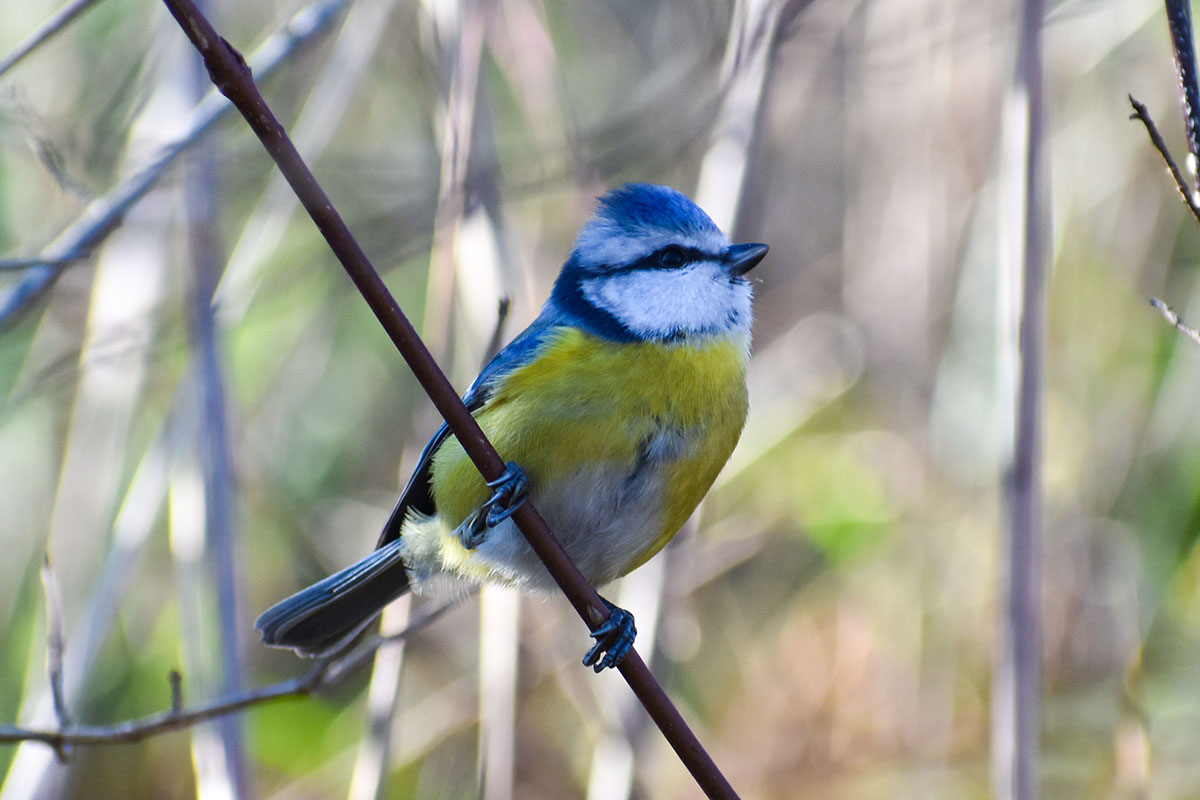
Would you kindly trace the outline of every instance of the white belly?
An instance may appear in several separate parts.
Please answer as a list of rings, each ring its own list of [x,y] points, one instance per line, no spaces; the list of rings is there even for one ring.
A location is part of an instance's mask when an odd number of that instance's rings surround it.
[[[569,475],[533,489],[530,497],[581,572],[595,585],[603,585],[628,572],[660,535],[663,524],[663,499],[671,465],[689,449],[689,439],[678,432],[664,431],[640,448],[638,462],[618,464],[600,462],[582,466]],[[514,583],[534,590],[554,590],[556,585],[511,518],[488,532],[487,538],[473,555],[509,578]]]

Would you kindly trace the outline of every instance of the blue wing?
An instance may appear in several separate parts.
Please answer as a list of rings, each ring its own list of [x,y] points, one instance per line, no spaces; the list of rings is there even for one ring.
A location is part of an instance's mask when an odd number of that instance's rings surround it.
[[[557,327],[550,313],[544,313],[488,362],[461,399],[472,414],[484,406],[493,395],[496,385],[511,372],[531,361],[548,337]],[[377,544],[377,549],[399,538],[402,526],[410,508],[429,517],[437,513],[436,504],[431,491],[431,469],[433,456],[450,433],[448,426],[443,422],[423,449],[415,469],[383,529]]]
[[[303,655],[323,655],[336,650],[368,624],[383,606],[409,589],[409,580],[399,540],[403,523],[410,508],[431,515],[437,512],[430,484],[430,474],[433,457],[450,432],[444,423],[426,445],[415,470],[384,528],[376,550],[355,564],[277,603],[261,615],[256,623],[266,643],[273,646],[293,648]],[[539,318],[485,366],[463,398],[472,413],[485,406],[504,377],[536,356],[540,347],[563,320],[555,312],[552,304],[548,304]]]

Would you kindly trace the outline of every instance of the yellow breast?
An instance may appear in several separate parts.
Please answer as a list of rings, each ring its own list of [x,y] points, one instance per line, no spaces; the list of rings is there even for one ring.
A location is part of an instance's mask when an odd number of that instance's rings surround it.
[[[475,417],[503,458],[521,464],[530,480],[533,499],[588,578],[601,584],[636,567],[652,556],[674,535],[702,498],[735,446],[747,413],[745,374],[749,342],[745,336],[708,339],[699,343],[616,343],[599,339],[573,328],[562,328],[531,363],[510,373]],[[450,437],[434,458],[432,486],[443,532],[449,533],[488,496],[488,490],[456,440]],[[622,516],[623,480],[655,480],[652,501],[629,505],[635,514]],[[474,554],[455,548],[456,540],[446,536],[446,566],[464,574],[490,572],[483,564],[470,565]],[[663,454],[653,476],[638,473],[639,462],[647,459],[647,443],[663,440],[665,431],[670,433],[671,452]],[[595,537],[606,536],[622,551],[614,558]],[[597,519],[605,514],[621,516],[614,527]]]

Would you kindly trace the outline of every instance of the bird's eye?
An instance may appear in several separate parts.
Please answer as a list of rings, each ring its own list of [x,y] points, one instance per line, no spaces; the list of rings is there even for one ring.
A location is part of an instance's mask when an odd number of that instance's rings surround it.
[[[681,248],[675,245],[670,245],[662,250],[659,255],[659,265],[663,268],[671,269],[681,266],[686,260],[683,252]]]

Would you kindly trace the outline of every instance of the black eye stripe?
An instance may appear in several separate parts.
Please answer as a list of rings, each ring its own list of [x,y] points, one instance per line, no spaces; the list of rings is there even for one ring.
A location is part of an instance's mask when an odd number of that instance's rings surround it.
[[[629,264],[611,268],[607,274],[613,274],[638,270],[667,270],[681,268],[698,261],[713,260],[717,257],[697,249],[671,244],[657,250]],[[665,253],[677,253],[679,257],[678,263],[664,264],[663,259]]]
[[[634,261],[623,264],[604,264],[591,267],[587,270],[594,275],[612,276],[635,271],[667,271],[684,267],[697,262],[708,261],[719,262],[722,257],[696,248],[672,244],[658,249]],[[664,266],[662,262],[662,255],[669,250],[676,251],[682,255],[682,260],[676,266]]]

